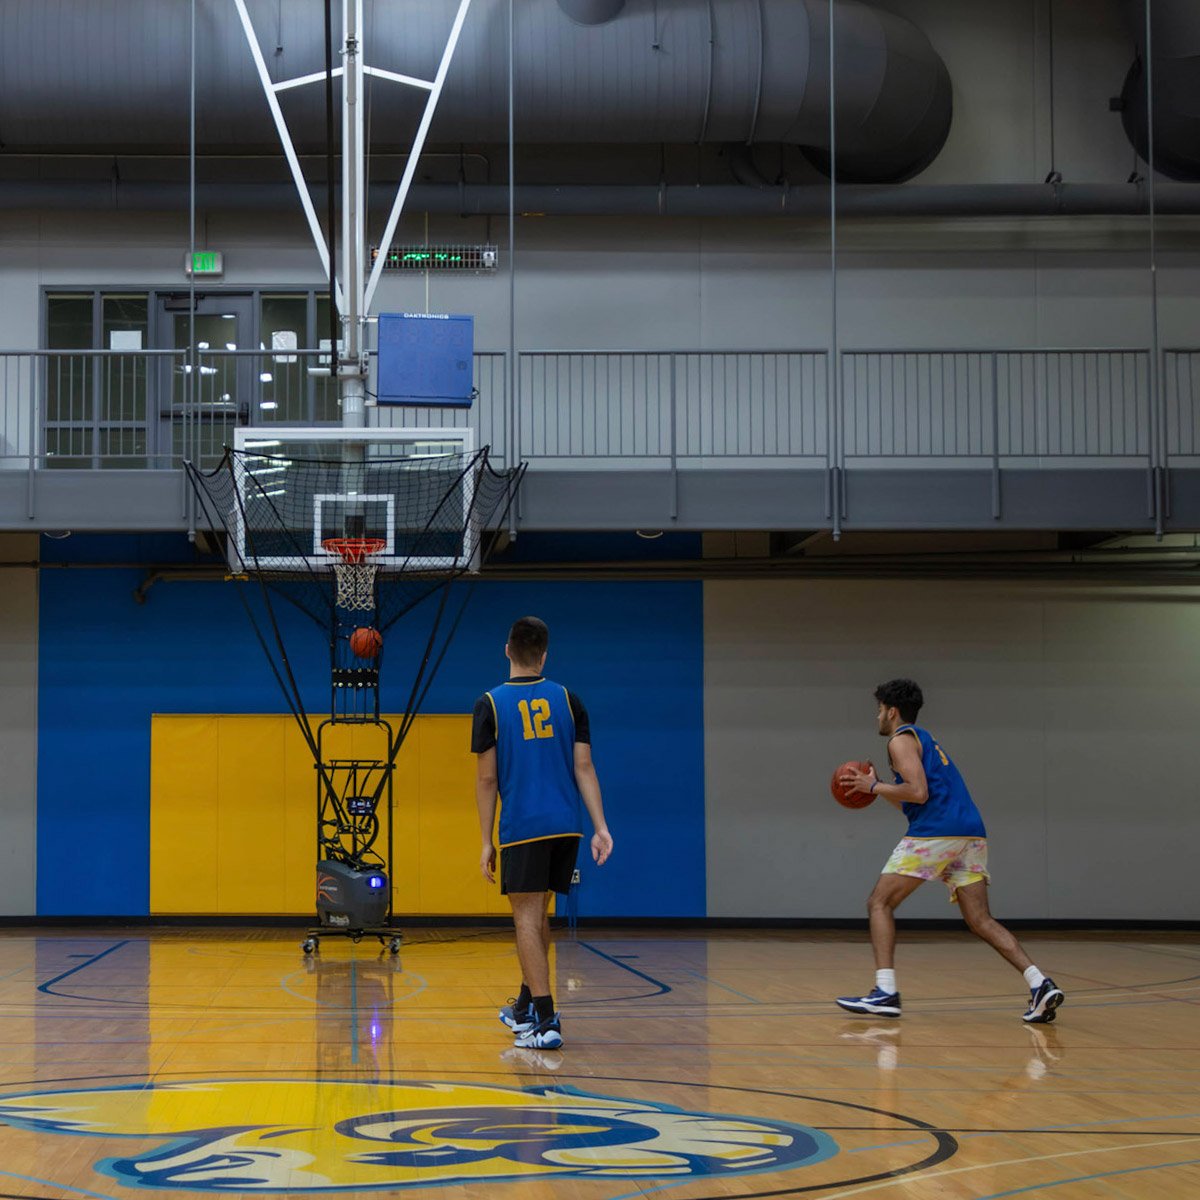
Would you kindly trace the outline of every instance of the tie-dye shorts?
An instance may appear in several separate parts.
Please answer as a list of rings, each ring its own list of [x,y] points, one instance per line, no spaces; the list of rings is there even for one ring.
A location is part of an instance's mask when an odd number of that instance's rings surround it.
[[[903,875],[928,880],[941,880],[950,889],[950,902],[957,902],[958,887],[991,880],[987,868],[987,843],[985,838],[914,838],[906,837],[901,839],[885,865],[882,873]]]

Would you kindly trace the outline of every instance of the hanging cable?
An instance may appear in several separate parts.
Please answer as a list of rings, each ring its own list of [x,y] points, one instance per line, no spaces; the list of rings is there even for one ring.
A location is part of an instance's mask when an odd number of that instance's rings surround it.
[[[326,148],[327,234],[329,263],[330,349],[331,378],[336,381],[338,373],[338,348],[340,321],[336,300],[336,157],[333,78],[334,58],[332,0],[325,0],[324,8],[325,28],[325,58]]]

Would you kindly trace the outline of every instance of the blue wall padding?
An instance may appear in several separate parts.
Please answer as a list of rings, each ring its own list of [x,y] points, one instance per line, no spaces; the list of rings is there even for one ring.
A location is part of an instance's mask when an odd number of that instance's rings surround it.
[[[145,916],[149,910],[150,729],[152,713],[267,713],[287,710],[238,598],[238,589],[256,585],[199,581],[159,581],[141,606],[132,596],[143,575],[134,569],[44,569],[40,587],[38,817],[38,913],[49,916]],[[580,694],[592,715],[593,746],[617,851],[602,871],[581,854],[580,916],[705,916],[702,585],[694,582],[604,582],[480,582],[423,710],[427,712],[469,712],[479,693],[507,677],[503,646],[511,619],[529,612],[548,620],[553,636],[548,674]],[[284,603],[275,607],[310,712],[328,706],[328,657],[322,634],[308,617]],[[383,711],[402,711],[415,656],[424,644],[429,613],[420,611],[391,630],[385,649]],[[466,862],[474,863],[478,847],[469,847]]]

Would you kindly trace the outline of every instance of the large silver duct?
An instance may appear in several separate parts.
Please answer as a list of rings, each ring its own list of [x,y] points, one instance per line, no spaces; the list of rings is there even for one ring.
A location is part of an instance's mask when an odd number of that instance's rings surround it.
[[[1154,155],[1156,169],[1178,180],[1200,180],[1200,2],[1196,0],[1151,0],[1151,39],[1154,104]],[[1122,116],[1125,132],[1143,160],[1148,160],[1146,65],[1146,0],[1124,0],[1124,15],[1137,44],[1138,58],[1127,76],[1122,96]]]
[[[818,164],[828,148],[828,0],[629,0],[622,6],[598,0],[518,0],[515,13],[517,140],[527,143],[787,143],[809,148]],[[0,5],[0,141],[10,152],[63,149],[176,150],[187,144],[188,5],[180,0],[4,0]],[[884,182],[908,178],[930,162],[945,141],[951,118],[951,87],[946,68],[921,31],[902,18],[857,0],[836,0],[839,174],[845,181]],[[198,0],[198,139],[202,148],[274,147],[274,131],[231,0]],[[474,0],[438,110],[430,140],[445,143],[505,142],[507,129],[507,0]],[[431,79],[453,15],[453,0],[408,0],[369,5],[366,41],[370,64]],[[284,80],[324,69],[321,0],[248,0],[273,79]],[[412,89],[372,79],[368,96],[370,135],[375,146],[406,145],[423,98]],[[297,143],[311,148],[324,143],[323,91],[319,85],[279,93]]]

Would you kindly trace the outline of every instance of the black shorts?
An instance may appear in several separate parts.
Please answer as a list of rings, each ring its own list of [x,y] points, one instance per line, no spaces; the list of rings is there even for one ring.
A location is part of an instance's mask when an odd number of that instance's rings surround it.
[[[581,838],[577,836],[561,836],[523,843],[501,848],[501,894],[518,893],[554,892],[565,894],[569,892]]]

